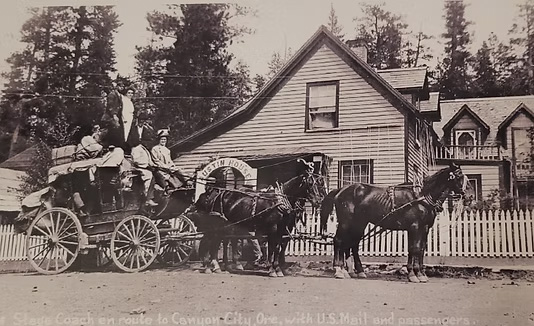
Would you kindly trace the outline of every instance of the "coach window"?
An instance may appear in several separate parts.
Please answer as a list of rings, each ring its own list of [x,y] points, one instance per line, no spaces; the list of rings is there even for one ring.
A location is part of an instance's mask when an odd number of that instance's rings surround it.
[[[339,81],[330,81],[328,82],[308,83],[307,86],[306,109],[306,130],[312,130],[338,128],[339,122]]]
[[[373,183],[373,160],[348,160],[346,161],[341,161],[339,170],[340,176],[339,178],[340,182],[340,186],[343,186],[355,183]]]

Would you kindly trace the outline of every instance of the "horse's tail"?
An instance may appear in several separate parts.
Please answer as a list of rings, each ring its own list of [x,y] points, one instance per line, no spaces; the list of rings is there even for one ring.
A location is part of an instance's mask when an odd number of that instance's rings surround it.
[[[326,233],[326,228],[328,219],[334,207],[335,201],[335,197],[340,190],[341,189],[335,189],[331,191],[330,191],[326,197],[323,200],[321,204],[320,213],[320,229],[322,234]]]

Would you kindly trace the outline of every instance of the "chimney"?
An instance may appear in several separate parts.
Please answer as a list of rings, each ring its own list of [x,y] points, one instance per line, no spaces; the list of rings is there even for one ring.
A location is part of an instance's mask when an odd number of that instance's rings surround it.
[[[356,39],[352,40],[347,40],[346,43],[349,48],[361,59],[367,63],[368,48],[367,47],[364,41],[360,39]]]

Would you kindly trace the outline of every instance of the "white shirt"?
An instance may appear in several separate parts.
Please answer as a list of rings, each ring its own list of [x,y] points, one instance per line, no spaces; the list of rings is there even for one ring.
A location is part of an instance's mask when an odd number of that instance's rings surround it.
[[[123,106],[122,111],[122,119],[124,127],[124,139],[127,140],[133,121],[134,115],[134,106],[131,100],[126,96],[122,95],[122,102]]]

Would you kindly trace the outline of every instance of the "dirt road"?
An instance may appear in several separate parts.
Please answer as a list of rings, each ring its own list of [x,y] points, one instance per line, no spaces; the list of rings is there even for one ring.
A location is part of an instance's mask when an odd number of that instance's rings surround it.
[[[0,325],[245,325],[493,325],[534,325],[534,285],[525,280],[521,281],[476,279],[478,280],[432,278],[428,284],[412,284],[397,280],[337,280],[329,278],[293,276],[272,279],[255,275],[214,274],[208,275],[189,270],[175,271],[153,270],[136,274],[94,272],[90,273],[69,273],[53,276],[12,274],[0,275]]]

